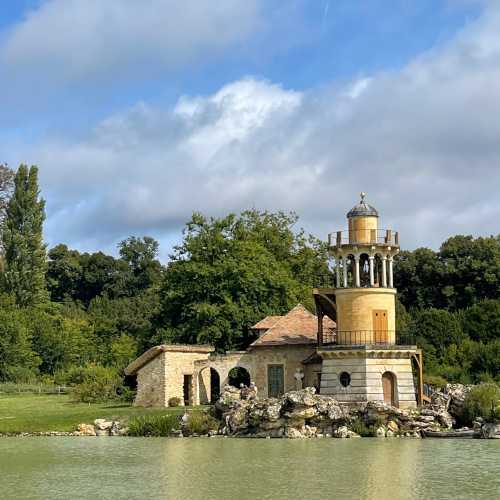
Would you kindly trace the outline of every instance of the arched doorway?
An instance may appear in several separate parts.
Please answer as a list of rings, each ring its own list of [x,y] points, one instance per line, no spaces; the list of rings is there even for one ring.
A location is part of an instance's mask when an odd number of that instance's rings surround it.
[[[210,368],[210,400],[211,404],[215,404],[215,402],[219,399],[220,393],[220,377],[218,372],[214,368]]]
[[[383,373],[382,378],[383,394],[385,403],[393,406],[397,406],[396,389],[396,379],[395,375],[391,372],[387,371],[387,372]]]
[[[239,388],[242,384],[248,387],[250,384],[250,374],[245,368],[241,367],[234,367],[229,371],[228,380],[229,385]]]

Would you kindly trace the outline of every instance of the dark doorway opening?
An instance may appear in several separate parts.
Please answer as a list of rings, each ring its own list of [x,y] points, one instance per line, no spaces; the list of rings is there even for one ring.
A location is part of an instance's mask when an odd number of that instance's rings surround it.
[[[231,369],[229,373],[228,380],[229,385],[239,388],[242,384],[248,387],[250,384],[250,374],[245,368],[241,367],[236,367]]]
[[[187,406],[191,406],[192,404],[192,375],[184,375],[183,389],[184,405]]]
[[[211,368],[210,369],[210,394],[211,404],[215,404],[215,402],[219,399],[220,393],[220,377],[218,373],[215,369]]]

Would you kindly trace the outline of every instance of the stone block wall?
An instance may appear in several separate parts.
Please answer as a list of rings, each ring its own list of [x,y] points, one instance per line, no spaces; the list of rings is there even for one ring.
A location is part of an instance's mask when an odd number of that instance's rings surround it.
[[[402,408],[416,408],[416,399],[410,355],[397,353],[397,357],[387,357],[387,350],[379,355],[373,353],[343,352],[341,356],[323,359],[321,382],[321,394],[329,395],[341,402],[350,403],[373,401],[384,401],[382,378],[383,373],[388,372],[392,373],[395,378],[396,388],[395,392],[397,405]],[[345,388],[340,382],[340,376],[341,372],[347,372],[351,378],[350,384]]]
[[[155,406],[159,407],[166,406],[165,391],[165,353],[161,353],[146,364],[137,373],[137,392],[134,404],[136,406],[142,406],[146,407]]]

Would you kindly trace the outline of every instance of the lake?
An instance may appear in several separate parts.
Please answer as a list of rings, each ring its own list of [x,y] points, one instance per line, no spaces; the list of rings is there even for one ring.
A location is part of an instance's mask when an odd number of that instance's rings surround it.
[[[0,438],[0,496],[3,500],[16,499],[200,499],[302,499],[336,498],[345,499],[496,499],[500,498],[500,440],[334,439],[296,440],[264,440],[209,438],[74,438],[68,437],[36,438]]]

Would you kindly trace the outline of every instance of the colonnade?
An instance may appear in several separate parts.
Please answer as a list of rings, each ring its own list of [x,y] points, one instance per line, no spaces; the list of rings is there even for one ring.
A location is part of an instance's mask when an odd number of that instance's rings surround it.
[[[337,262],[336,269],[336,284],[337,288],[348,288],[348,255],[353,255],[354,259],[354,264],[353,268],[354,272],[354,286],[358,288],[361,287],[360,270],[360,265],[361,255],[365,254],[355,253],[357,254],[339,255],[336,258]],[[393,273],[393,254],[387,255],[380,255],[382,266],[382,281],[381,286],[385,288],[394,288]],[[370,287],[375,287],[375,259],[376,255],[368,255]],[[341,268],[340,263],[342,263],[342,273]]]

